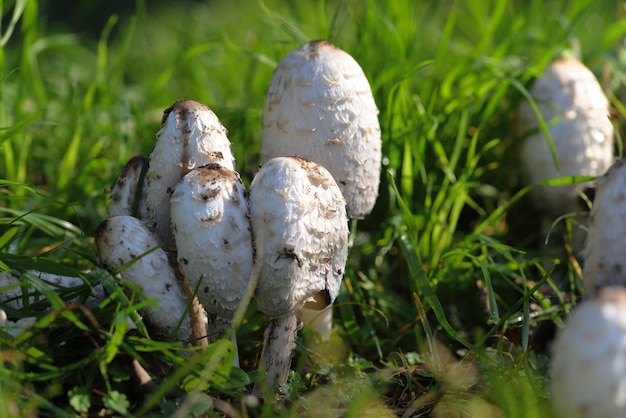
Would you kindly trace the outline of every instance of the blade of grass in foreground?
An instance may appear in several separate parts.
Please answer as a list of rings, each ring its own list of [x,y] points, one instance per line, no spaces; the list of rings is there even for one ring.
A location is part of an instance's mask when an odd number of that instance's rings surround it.
[[[415,241],[411,239],[411,235],[416,236],[416,230],[410,235],[404,231],[398,231],[398,241],[401,251],[405,258],[410,272],[410,284],[413,292],[423,295],[425,300],[433,311],[439,323],[448,335],[460,343],[464,346],[480,355],[481,351],[468,341],[459,335],[447,320],[445,313],[437,297],[428,280],[426,273],[422,267],[422,263],[417,249]],[[400,207],[402,208],[405,218],[414,218],[406,204],[400,196],[393,177],[388,173],[388,180],[394,192]],[[408,226],[404,223],[403,227]]]

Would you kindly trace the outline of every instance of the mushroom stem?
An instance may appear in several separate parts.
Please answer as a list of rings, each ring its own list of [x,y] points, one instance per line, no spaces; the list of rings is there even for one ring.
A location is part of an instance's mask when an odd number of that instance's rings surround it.
[[[190,302],[189,313],[191,332],[189,339],[190,343],[194,346],[200,347],[208,345],[209,341],[208,332],[208,324],[206,311],[202,305],[185,277],[181,267],[178,262],[175,249],[171,248],[166,252],[169,264],[172,268],[178,283],[180,284],[182,290]]]
[[[195,296],[191,302],[189,310],[191,331],[190,338],[191,345],[200,347],[208,345],[208,341],[207,337],[208,333],[207,327],[207,323],[205,319],[205,312],[203,307]]]
[[[298,323],[296,315],[289,315],[270,319],[269,324],[265,332],[262,352],[260,362],[260,368],[266,372],[265,386],[268,388],[273,388],[278,384],[283,384],[287,382],[288,375],[290,368],[293,348],[298,327]],[[258,396],[261,392],[258,382],[252,392]]]

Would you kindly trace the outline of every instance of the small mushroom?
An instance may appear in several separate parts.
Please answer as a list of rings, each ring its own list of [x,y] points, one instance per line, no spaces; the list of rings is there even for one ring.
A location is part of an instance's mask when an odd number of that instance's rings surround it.
[[[159,245],[159,239],[138,219],[131,216],[116,216],[105,220],[99,226],[95,235],[94,251],[100,264],[112,271],[119,271],[123,278],[137,286],[146,298],[155,300],[155,303],[143,309],[142,314],[157,336],[168,339],[172,336],[183,341],[191,336],[192,326],[188,311],[188,296],[184,289],[185,285],[171,266],[166,252]],[[175,331],[180,321],[180,326],[176,334]]]
[[[623,256],[626,252],[626,160],[620,159],[602,176],[598,178],[594,202],[589,218],[589,225],[584,254],[583,280],[585,297],[593,297],[597,290],[603,287],[613,285],[626,286],[626,260]]]
[[[346,200],[348,217],[352,219],[363,218],[371,212],[377,198],[380,177],[382,152],[381,133],[378,118],[378,111],[367,79],[358,63],[347,53],[329,42],[319,40],[310,42],[287,55],[278,65],[271,78],[264,103],[261,137],[261,156],[264,161],[281,156],[298,156],[321,164],[333,175]]]
[[[135,217],[149,224],[154,223],[149,221],[149,214],[147,206],[147,173],[149,162],[148,158],[141,156],[137,156],[130,159],[128,163],[125,165],[112,189],[111,194],[110,202],[107,215],[110,217],[126,215]]]
[[[19,276],[8,271],[1,271],[0,274],[0,303],[17,310],[23,309],[25,297],[24,290],[21,286],[21,281]],[[67,276],[31,270],[27,270],[25,273],[35,276],[40,279],[49,284],[49,288],[54,291],[56,288],[67,289],[83,285],[85,282],[81,277],[75,276]],[[105,297],[105,293],[101,284],[93,287],[91,294],[85,301],[85,306],[90,309],[95,308]],[[32,294],[36,289],[32,286],[27,286],[27,294]],[[36,300],[34,296],[28,296],[28,304],[34,304]],[[67,301],[67,303],[76,303],[76,297]]]
[[[520,159],[528,183],[531,184],[554,178],[566,176],[598,176],[605,172],[613,161],[613,127],[609,117],[609,103],[593,73],[579,61],[570,57],[557,60],[547,67],[544,74],[533,83],[530,92],[548,129],[554,147],[560,170],[556,166],[547,139],[541,131],[537,115],[529,103],[525,101],[520,105],[518,116],[518,130],[522,139]],[[541,185],[534,188],[531,193],[532,200],[537,209],[545,213],[547,229],[557,217],[585,209],[579,194],[590,185],[581,183],[572,185],[558,186]],[[582,248],[584,240],[583,228],[576,228],[578,234],[573,242],[575,254]],[[584,217],[579,217],[577,221],[584,223]]]
[[[590,417],[621,418],[626,417],[626,339],[626,290],[623,286],[602,288],[594,299],[586,300],[576,306],[557,335],[552,348],[550,392],[552,397],[551,402],[557,417],[565,418],[586,418]]]
[[[14,337],[24,332],[33,326],[36,322],[37,318],[35,317],[25,317],[21,318],[16,321],[12,321],[8,320],[5,310],[0,309],[0,331],[4,332]]]
[[[344,199],[332,175],[319,164],[298,157],[277,157],[263,164],[252,182],[250,190],[250,215],[255,248],[255,263],[252,281],[257,281],[256,298],[258,308],[271,318],[266,332],[260,362],[267,375],[266,383],[269,388],[286,382],[297,328],[297,313],[308,303],[317,304],[320,309],[331,305],[337,296],[344,271],[347,255],[349,233]]]
[[[192,169],[211,163],[218,163],[229,169],[234,170],[234,158],[231,152],[226,130],[214,113],[205,105],[189,99],[180,99],[164,112],[161,129],[156,133],[157,141],[154,149],[150,155],[150,165],[147,176],[148,180],[147,201],[151,217],[156,224],[155,229],[158,237],[164,241],[169,241],[172,237],[170,222],[170,199],[174,188],[185,174]]]
[[[197,296],[209,315],[209,339],[214,339],[230,326],[232,317],[244,294],[250,278],[253,262],[252,241],[247,199],[245,187],[237,173],[218,164],[209,164],[188,172],[176,187],[171,199],[171,210],[172,226],[178,250],[178,260],[186,279],[194,290],[198,288]]]

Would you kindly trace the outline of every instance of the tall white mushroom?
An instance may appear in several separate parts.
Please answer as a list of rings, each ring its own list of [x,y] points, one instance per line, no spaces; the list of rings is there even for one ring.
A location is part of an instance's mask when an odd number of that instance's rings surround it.
[[[156,224],[154,229],[161,240],[168,241],[172,236],[170,221],[170,199],[174,188],[185,174],[192,169],[211,163],[218,163],[229,169],[234,170],[234,158],[231,152],[226,130],[214,113],[205,105],[189,99],[182,99],[175,102],[173,106],[164,111],[161,128],[157,134],[157,141],[154,149],[150,155],[150,165],[147,176],[148,180],[147,201],[151,217]]]
[[[265,162],[253,180],[250,189],[250,215],[255,247],[255,263],[253,280],[257,280],[256,297],[258,308],[271,318],[266,332],[261,357],[261,366],[267,373],[266,385],[270,387],[286,382],[297,328],[297,312],[309,301],[325,306],[331,305],[337,296],[346,263],[349,233],[344,199],[332,175],[319,164],[296,157],[278,157]]]
[[[122,268],[121,274],[124,278],[138,287],[147,299],[154,299],[155,303],[145,308],[142,313],[151,328],[159,337],[166,338],[174,337],[184,341],[191,336],[192,323],[188,315],[188,296],[184,289],[184,284],[171,266],[166,252],[159,245],[159,239],[137,218],[130,216],[117,216],[104,220],[97,229],[95,236],[94,250],[100,264],[114,271]],[[178,333],[174,333],[179,323]]]
[[[558,333],[553,346],[551,391],[553,406],[559,417],[575,418],[580,417],[599,417],[616,418],[626,416],[626,323],[626,262],[623,257],[626,250],[626,161],[620,159],[598,181],[596,195],[589,220],[589,231],[585,247],[585,263],[583,272],[586,298],[575,308],[562,329]]]
[[[264,161],[280,156],[298,156],[321,164],[333,175],[347,202],[348,218],[359,219],[370,213],[377,199],[381,166],[381,133],[378,118],[378,111],[367,78],[358,63],[349,54],[328,42],[319,40],[309,42],[282,59],[272,75],[266,95],[264,106],[261,136],[261,156]]]
[[[253,259],[252,240],[248,210],[248,204],[245,187],[237,173],[218,164],[209,164],[190,171],[176,187],[171,199],[171,213],[173,233],[176,239],[178,260],[186,279],[194,289],[198,288],[197,296],[209,315],[209,339],[214,339],[229,327],[232,317],[244,294],[252,271]]]
[[[609,103],[593,73],[579,61],[574,58],[568,57],[557,60],[547,67],[544,74],[533,83],[530,92],[538,107],[540,113],[548,128],[560,169],[558,170],[548,144],[548,140],[540,130],[539,119],[529,103],[525,101],[519,107],[518,131],[523,139],[521,150],[521,162],[529,184],[564,176],[598,176],[605,172],[614,160],[613,127],[609,117]],[[531,197],[537,209],[545,213],[547,226],[545,232],[554,219],[565,214],[578,212],[586,207],[581,205],[580,194],[589,184],[575,184],[564,186],[538,186],[531,192]],[[581,228],[576,228],[577,234],[573,243],[575,252],[582,250],[584,235]],[[584,223],[584,217],[578,217],[579,222]]]

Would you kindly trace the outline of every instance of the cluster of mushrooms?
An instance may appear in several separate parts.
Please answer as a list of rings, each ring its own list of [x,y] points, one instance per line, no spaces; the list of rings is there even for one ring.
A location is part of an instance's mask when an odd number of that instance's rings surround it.
[[[370,213],[377,198],[381,165],[381,137],[377,110],[368,81],[358,63],[348,54],[326,41],[312,41],[284,57],[271,77],[264,106],[260,153],[263,161],[247,192],[236,169],[226,130],[208,106],[185,98],[165,110],[155,146],[149,157],[135,156],[124,168],[112,190],[108,217],[97,229],[94,248],[100,264],[137,286],[145,297],[155,301],[140,312],[152,332],[160,338],[183,340],[202,346],[227,332],[236,344],[234,318],[253,296],[259,309],[269,317],[260,362],[269,389],[286,381],[299,320],[318,332],[323,339],[330,338],[333,303],[338,294],[345,267],[349,243],[348,219],[361,219]],[[545,232],[554,229],[555,220],[574,213],[579,224],[573,240],[573,253],[582,253],[585,299],[576,307],[557,336],[553,348],[551,391],[554,410],[561,417],[626,417],[626,262],[621,258],[626,250],[626,160],[615,160],[613,132],[608,101],[593,73],[575,58],[563,58],[552,63],[530,89],[534,105],[524,102],[519,109],[522,166],[529,184],[540,184],[532,190],[533,200],[546,219]],[[0,287],[16,287],[2,295],[17,310],[21,305],[19,278],[7,272],[0,273]],[[29,272],[63,288],[82,284],[81,278]],[[547,180],[570,176],[598,177],[597,181],[556,186],[544,184]],[[87,302],[96,305],[105,295],[99,287]],[[589,217],[584,212],[589,205],[588,190],[594,190],[595,198]],[[7,322],[0,311],[0,324]]]
[[[94,248],[99,263],[137,286],[145,297],[157,301],[141,312],[151,331],[160,337],[205,344],[228,332],[236,344],[233,321],[239,307],[254,295],[259,310],[269,317],[260,362],[268,388],[286,382],[299,321],[307,322],[325,338],[330,338],[333,303],[339,291],[347,257],[349,238],[348,220],[362,218],[371,212],[377,197],[381,166],[381,137],[377,110],[367,78],[355,59],[327,41],[312,41],[284,57],[272,75],[264,104],[261,152],[263,162],[247,192],[236,170],[226,130],[208,106],[185,98],[165,110],[155,146],[149,157],[135,157],[125,166],[112,190],[108,216],[96,232]]]
[[[596,176],[598,181],[557,186],[541,185],[533,190],[533,200],[546,216],[546,231],[553,228],[552,223],[572,214],[579,226],[572,231],[572,252],[583,260],[584,298],[574,309],[557,335],[552,347],[550,391],[553,408],[558,417],[577,418],[593,417],[616,418],[626,417],[626,265],[623,258],[626,251],[626,160],[614,158],[614,134],[609,115],[609,102],[593,73],[577,60],[569,57],[557,60],[547,68],[544,75],[535,81],[530,91],[544,124],[544,129],[540,129],[539,119],[529,103],[524,103],[520,109],[520,126],[529,130],[530,134],[522,142],[522,161],[530,183],[536,183],[559,177],[574,176]],[[544,135],[546,129],[550,135],[553,151]],[[594,200],[592,208],[588,211],[590,200]]]

